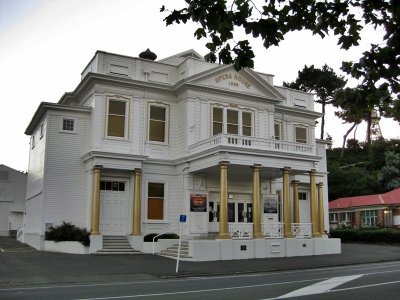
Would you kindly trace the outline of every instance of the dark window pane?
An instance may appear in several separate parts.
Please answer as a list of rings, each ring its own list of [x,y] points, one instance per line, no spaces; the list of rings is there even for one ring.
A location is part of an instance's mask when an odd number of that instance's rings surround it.
[[[149,136],[149,140],[152,141],[164,142],[165,140],[165,123],[161,121],[157,121],[151,120],[150,123],[150,129]]]
[[[100,190],[105,190],[105,183],[106,182],[102,181],[100,183]]]
[[[244,126],[248,126],[251,127],[252,125],[252,115],[251,113],[243,112],[242,115],[242,123]]]
[[[164,197],[164,184],[162,183],[149,183],[148,186],[148,197]]]
[[[119,182],[119,186],[118,190],[121,191],[125,191],[125,183],[123,182]]]
[[[242,130],[242,134],[246,136],[251,136],[251,127],[243,127]]]
[[[213,110],[213,121],[219,122],[223,122],[223,112],[222,108],[218,108],[214,107]]]
[[[236,124],[238,124],[238,111],[232,110],[227,110],[227,123]]]
[[[120,101],[116,101],[110,100],[109,103],[109,114],[121,115],[125,116],[125,112],[126,102]]]
[[[123,116],[119,116],[109,115],[108,122],[108,126],[107,135],[109,136],[124,137],[125,117]]]
[[[163,218],[163,204],[164,202],[162,198],[149,198],[148,201],[148,210],[147,217],[148,219],[157,220],[162,220]]]
[[[151,106],[150,109],[150,119],[155,120],[165,121],[166,119],[166,108],[164,107],[155,106]]]
[[[238,125],[236,125],[228,124],[227,127],[227,133],[230,134],[238,134]]]
[[[213,135],[216,135],[222,133],[222,123],[213,123]]]

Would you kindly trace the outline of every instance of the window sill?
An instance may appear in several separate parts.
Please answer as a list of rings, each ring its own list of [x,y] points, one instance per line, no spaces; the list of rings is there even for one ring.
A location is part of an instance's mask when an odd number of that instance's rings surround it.
[[[163,142],[152,141],[148,141],[145,143],[149,145],[164,146],[170,146],[169,143]]]
[[[165,220],[146,220],[142,222],[145,224],[169,224],[169,222]]]
[[[59,133],[68,134],[77,134],[77,132],[75,131],[68,131],[60,130]]]

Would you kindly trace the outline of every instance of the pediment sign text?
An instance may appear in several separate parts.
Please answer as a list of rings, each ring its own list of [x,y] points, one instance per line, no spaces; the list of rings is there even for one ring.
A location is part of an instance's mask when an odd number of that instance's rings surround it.
[[[246,79],[241,76],[237,74],[227,73],[223,73],[225,74],[221,74],[215,77],[215,82],[218,83],[225,81],[228,81],[228,85],[231,86],[235,87],[239,87],[239,83],[240,84],[244,85],[247,89],[250,89],[251,85],[250,84]]]

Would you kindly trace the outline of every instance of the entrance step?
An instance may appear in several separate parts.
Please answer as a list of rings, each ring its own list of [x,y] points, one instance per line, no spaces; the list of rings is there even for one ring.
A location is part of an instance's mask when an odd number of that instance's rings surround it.
[[[178,248],[179,244],[174,244],[174,245],[170,247],[165,250],[161,251],[158,255],[165,257],[176,259],[178,252]],[[185,260],[192,260],[193,257],[189,256],[189,245],[188,241],[181,241],[180,259]]]
[[[102,250],[97,251],[97,254],[140,254],[141,252],[134,250],[130,245],[128,241],[126,236],[103,236],[103,245]]]

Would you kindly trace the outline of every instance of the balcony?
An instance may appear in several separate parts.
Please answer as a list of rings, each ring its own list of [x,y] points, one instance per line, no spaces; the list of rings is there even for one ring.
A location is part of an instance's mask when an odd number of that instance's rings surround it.
[[[234,147],[246,151],[251,150],[274,151],[282,153],[294,154],[315,155],[316,149],[314,145],[290,142],[277,140],[235,135],[225,134],[219,134],[205,140],[193,144],[188,147],[190,154],[193,154],[212,149],[219,146]]]

